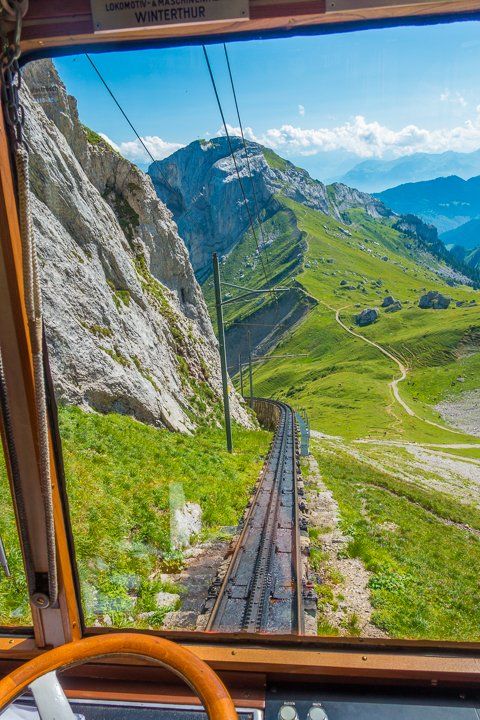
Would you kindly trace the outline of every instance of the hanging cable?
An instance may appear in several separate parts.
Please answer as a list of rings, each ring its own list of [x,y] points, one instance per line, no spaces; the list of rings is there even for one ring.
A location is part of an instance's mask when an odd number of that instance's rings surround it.
[[[97,66],[89,54],[85,52],[85,56],[89,62],[110,96],[139,141],[153,163],[157,164],[159,161],[154,157],[146,144],[122,107]],[[172,186],[158,166],[156,168],[162,180],[171,192],[176,193],[177,191]]]
[[[255,231],[254,223],[243,184],[240,175],[238,166],[224,114],[213,73],[207,52],[206,47],[202,46],[212,85],[221,117],[230,152],[235,169],[244,202],[246,208],[253,237],[254,237],[258,252],[266,284],[268,285],[268,280],[266,270],[256,232]]]
[[[156,161],[149,149],[136,129],[125,112],[107,83],[103,77],[97,66],[92,59],[88,53],[84,53],[87,59],[96,73],[102,83],[118,108],[128,124],[133,131],[139,141],[150,158],[151,158],[152,162],[157,162]]]
[[[226,44],[224,43],[223,45],[228,72],[235,106],[244,149],[246,162],[249,176],[252,187],[252,192],[257,220],[268,263],[270,264],[268,252],[260,216],[260,209],[256,189],[256,185],[254,180],[244,133],[243,124],[241,118],[237,96],[230,63]]]
[[[33,373],[33,388],[39,479],[44,515],[46,551],[48,570],[45,581],[39,579],[35,567],[27,569],[31,605],[44,609],[57,606],[58,596],[58,578],[50,454],[49,429],[46,407],[46,396],[43,359],[42,299],[35,239],[32,217],[29,170],[29,155],[24,136],[24,109],[20,98],[21,76],[18,60],[21,53],[22,18],[28,7],[28,2],[16,0],[10,3],[8,13],[15,17],[14,41],[10,44],[4,26],[0,27],[1,49],[2,100],[12,143],[12,152],[16,169],[18,201],[18,215],[22,248],[23,287],[31,350]],[[6,423],[11,424],[3,370],[0,366],[1,404]],[[12,466],[13,481],[22,482],[18,473],[18,456],[11,441],[8,449]],[[31,545],[24,534],[24,555],[26,564],[31,563]],[[22,514],[21,488],[14,488],[19,520]],[[2,7],[5,12],[6,4],[2,1]]]
[[[233,96],[245,155],[248,172],[251,184],[257,220],[268,265],[272,267],[263,228],[263,224],[260,215],[260,209],[254,180],[244,133],[243,125],[240,114],[238,101],[226,44],[225,42],[223,45],[226,62]],[[274,295],[275,305],[275,315],[278,321],[279,313],[278,297]],[[273,198],[272,192],[265,203],[265,209]]]

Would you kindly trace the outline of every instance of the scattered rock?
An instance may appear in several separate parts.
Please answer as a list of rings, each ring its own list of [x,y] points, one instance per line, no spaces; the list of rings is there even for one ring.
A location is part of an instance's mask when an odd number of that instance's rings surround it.
[[[340,281],[340,285],[343,286],[347,285],[347,281],[344,279]]]
[[[422,295],[417,306],[422,309],[447,309],[450,303],[450,299],[437,291],[430,291],[423,295]]]
[[[172,520],[172,527],[173,543],[176,549],[181,549],[189,546],[192,536],[199,534],[202,528],[202,509],[197,503],[187,502],[182,505],[174,509]]]
[[[171,611],[166,614],[164,620],[162,628],[165,629],[188,629],[193,630],[196,628],[197,618],[197,613],[192,611]]]
[[[393,304],[389,305],[385,310],[386,313],[391,313],[396,312],[402,309],[402,305],[400,301],[396,300]]]
[[[442,418],[453,426],[460,429],[469,434],[480,437],[480,415],[479,411],[480,403],[480,389],[464,392],[459,396],[445,400],[436,405],[435,408],[441,414]],[[476,473],[478,478],[478,468],[475,468]]]
[[[380,523],[379,528],[388,532],[395,532],[399,530],[399,526],[396,523],[388,521],[384,521],[386,522]]]
[[[395,300],[391,295],[387,295],[383,300],[381,306],[381,307],[385,308],[395,303],[396,302]]]
[[[343,533],[340,524],[340,511],[331,490],[326,487],[321,476],[316,460],[311,455],[309,459],[310,471],[310,479],[308,496],[309,514],[309,525],[321,529],[321,550],[325,557],[319,570],[315,572],[318,585],[330,586],[334,602],[324,602],[320,611],[323,619],[336,628],[341,636],[349,635],[348,622],[349,618],[355,618],[360,634],[364,637],[386,637],[386,633],[372,623],[373,608],[370,599],[369,581],[371,576],[359,559],[347,557],[346,549],[353,538]],[[330,579],[332,569],[337,577],[337,582],[332,584]]]
[[[379,315],[378,309],[374,308],[366,308],[359,313],[355,316],[355,320],[356,324],[362,327],[367,326],[374,323],[378,319]]]
[[[160,591],[162,592],[157,593],[155,598],[158,608],[175,607],[180,600],[180,596],[175,593]]]

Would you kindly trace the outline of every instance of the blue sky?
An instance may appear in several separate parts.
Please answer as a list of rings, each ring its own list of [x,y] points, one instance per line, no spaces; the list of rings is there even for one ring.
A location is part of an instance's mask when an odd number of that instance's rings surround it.
[[[480,25],[474,21],[445,25],[369,30],[346,34],[230,43],[228,48],[244,125],[250,137],[264,143],[323,179],[364,159],[397,157],[415,152],[470,151],[480,147]],[[94,55],[95,62],[154,155],[160,158],[192,140],[217,135],[221,125],[201,47],[176,48]],[[146,161],[142,148],[83,55],[54,60],[69,92],[77,98],[81,120],[95,130],[107,136],[124,154],[141,165]],[[208,47],[228,123],[235,129],[237,123],[221,45]]]

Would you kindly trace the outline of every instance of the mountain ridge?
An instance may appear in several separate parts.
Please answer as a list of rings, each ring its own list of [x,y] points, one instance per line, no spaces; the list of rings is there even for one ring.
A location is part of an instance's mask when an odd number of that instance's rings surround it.
[[[249,163],[245,160],[242,139],[232,136],[229,143],[226,137],[221,136],[208,141],[194,141],[163,160],[151,164],[148,171],[159,197],[171,210],[189,250],[192,264],[201,282],[209,275],[210,256],[213,249],[220,253],[228,252],[249,227],[251,218],[260,210],[262,219],[278,210],[274,195],[281,193],[314,209],[333,215],[340,221],[344,212],[354,205],[362,204],[373,217],[387,215],[388,211],[381,202],[371,196],[339,183],[327,185],[311,177],[307,171],[282,158],[273,151],[257,143],[246,141]],[[236,206],[244,212],[230,215],[227,224],[224,209],[229,206]],[[237,181],[235,164],[230,157],[230,142],[234,152],[244,192]],[[243,192],[252,211],[246,212]],[[213,248],[211,238],[212,231],[216,236]],[[252,173],[252,182],[249,177],[249,165]]]
[[[406,183],[374,195],[395,211],[401,213],[411,213],[436,226],[441,237],[447,232],[460,227],[480,214],[480,175],[465,180],[456,175],[450,175],[416,183]]]
[[[381,250],[385,235],[393,231],[396,245],[406,258],[412,258],[425,267],[434,268],[439,277],[451,284],[473,282],[462,273],[465,269],[461,260],[450,255],[439,238],[435,228],[413,215],[397,215],[379,199],[340,183],[326,185],[271,150],[256,143],[247,143],[248,164],[240,138],[231,138],[235,161],[231,157],[227,138],[221,137],[206,141],[195,141],[162,161],[151,165],[149,171],[158,195],[171,209],[187,244],[194,269],[201,283],[211,310],[214,302],[211,274],[211,252],[220,254],[222,278],[228,283],[258,288],[287,284],[287,290],[275,299],[268,294],[245,300],[239,309],[230,303],[225,310],[227,346],[229,365],[238,365],[238,355],[246,356],[250,342],[257,355],[267,353],[308,314],[316,302],[295,283],[295,277],[303,270],[309,237],[299,226],[300,208],[308,208],[321,218],[335,222],[335,236],[348,245],[365,218],[378,228],[378,239],[374,240],[370,226],[362,250],[388,262],[389,243]],[[249,226],[252,217],[258,219],[253,229]],[[229,291],[226,299],[233,300]]]
[[[441,176],[457,175],[465,180],[480,173],[480,149],[469,153],[461,153],[453,151],[447,151],[443,153],[416,153],[391,160],[373,159],[365,160],[359,163],[341,177],[340,181],[358,188],[367,192],[378,193],[395,186],[402,184],[431,180]]]

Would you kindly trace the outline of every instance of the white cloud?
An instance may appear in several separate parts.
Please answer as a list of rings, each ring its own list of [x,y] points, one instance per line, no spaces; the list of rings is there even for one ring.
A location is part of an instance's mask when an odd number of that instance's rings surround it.
[[[467,107],[467,102],[463,96],[458,92],[453,93],[449,90],[445,90],[440,96],[440,100],[443,102],[449,102],[453,104],[462,107]]]
[[[261,140],[255,136],[253,129],[249,126],[243,128],[244,133],[244,137],[248,140],[255,142],[261,142]],[[234,136],[241,137],[241,131],[240,127],[232,126],[228,123],[226,124],[228,133],[230,136]],[[216,136],[221,136],[225,135],[225,131],[223,126],[217,130]]]
[[[100,133],[101,136],[116,150],[132,162],[148,163],[152,160],[138,139],[131,141],[125,141],[118,144],[114,143],[107,135]],[[166,157],[182,147],[183,145],[166,141],[157,136],[146,136],[142,138],[143,142],[148,149],[155,160],[160,160]]]
[[[299,104],[298,107],[298,112],[300,116],[304,116],[305,114],[305,107],[303,105]]]
[[[352,120],[331,128],[306,128],[285,124],[277,128],[271,128],[263,133],[256,135],[251,127],[245,128],[245,136],[250,140],[258,142],[273,149],[296,155],[311,155],[316,153],[343,149],[364,158],[390,156],[398,157],[418,152],[436,153],[452,150],[463,152],[471,151],[480,147],[480,105],[476,108],[477,116],[455,127],[429,130],[410,123],[397,131],[376,121],[367,121],[364,116],[358,115]],[[229,132],[233,135],[240,135],[239,128],[229,127]]]

